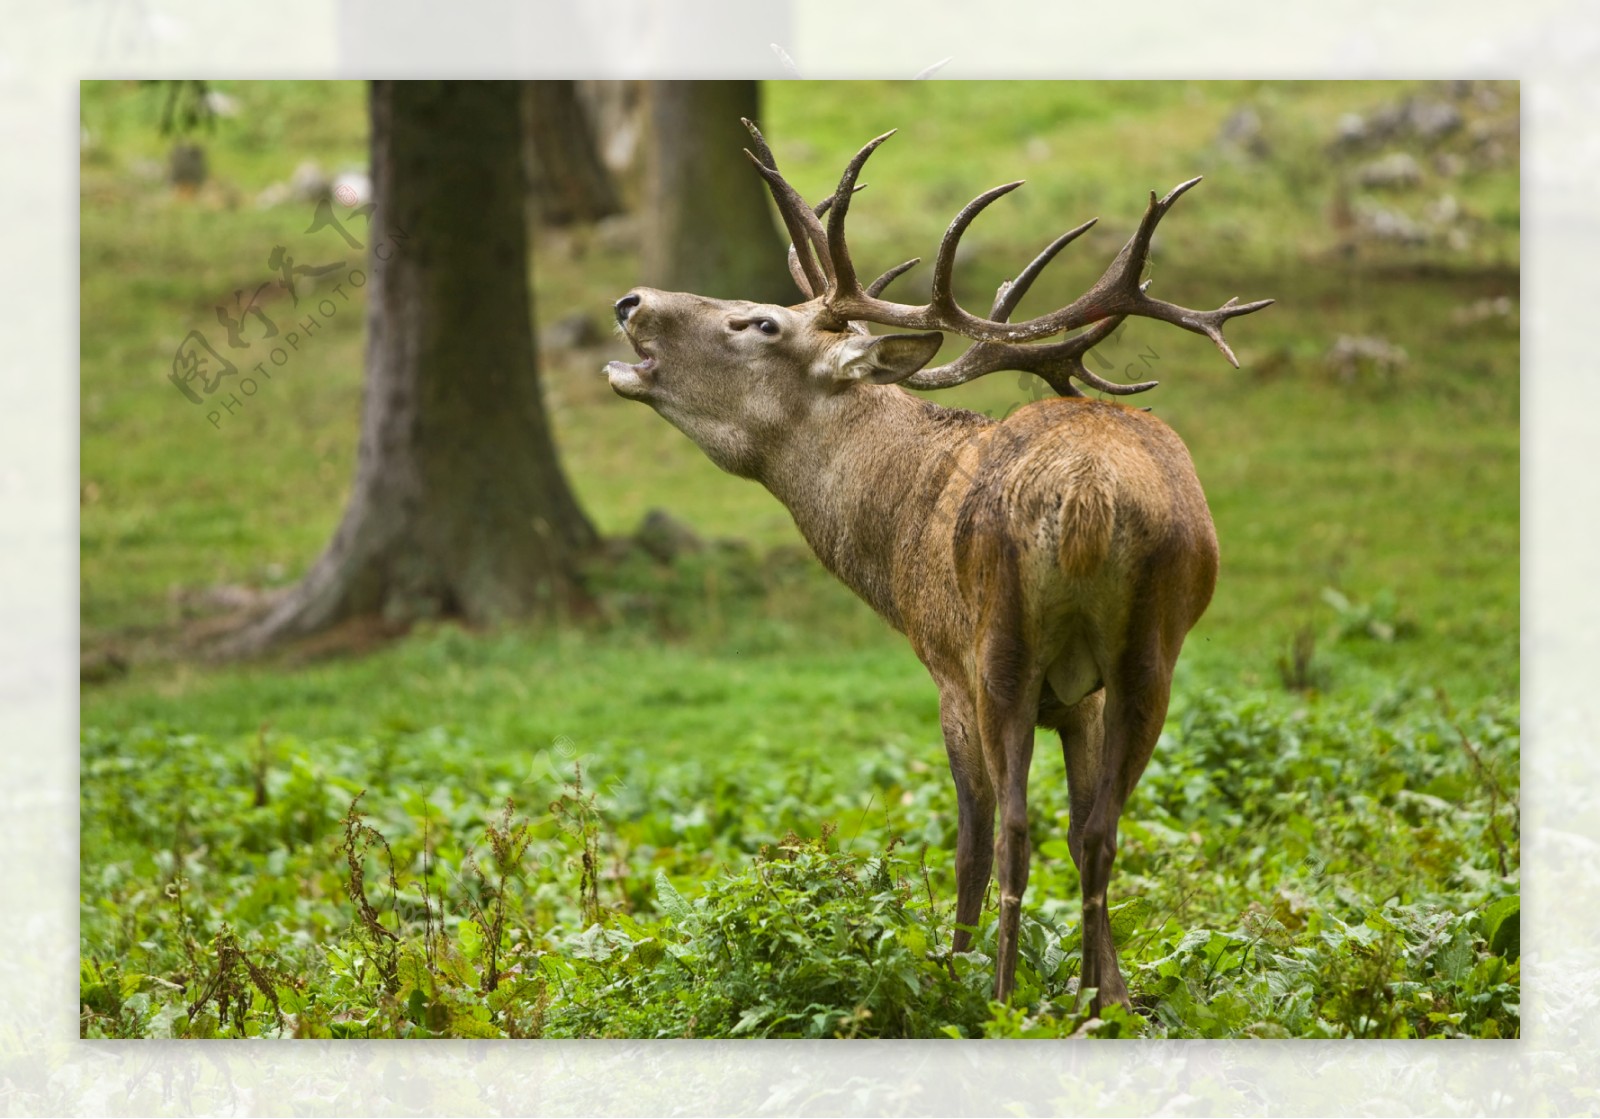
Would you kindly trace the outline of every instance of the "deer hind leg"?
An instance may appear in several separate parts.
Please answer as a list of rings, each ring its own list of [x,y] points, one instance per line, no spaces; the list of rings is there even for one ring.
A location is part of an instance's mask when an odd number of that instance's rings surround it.
[[[1067,839],[1070,853],[1081,879],[1083,871],[1083,834],[1099,788],[1103,765],[1104,735],[1103,718],[1105,695],[1103,686],[1086,696],[1068,710],[1059,727],[1069,789],[1069,826]]]
[[[974,700],[967,689],[951,684],[941,685],[941,720],[950,767],[956,789],[958,813],[958,833],[956,851],[957,898],[953,952],[967,951],[972,937],[968,929],[977,925],[992,869],[995,797],[980,745]]]
[[[1118,1003],[1131,1010],[1127,987],[1121,975],[1107,907],[1107,891],[1115,855],[1118,821],[1127,799],[1149,761],[1164,721],[1170,693],[1171,660],[1152,652],[1126,652],[1106,682],[1101,723],[1102,741],[1097,760],[1092,751],[1067,749],[1072,816],[1068,841],[1080,871],[1083,909],[1083,959],[1080,986],[1097,990],[1091,1009],[1097,1014],[1105,1004]]]
[[[1043,674],[1012,627],[993,629],[980,639],[978,651],[978,725],[989,776],[998,801],[1000,825],[995,845],[998,865],[999,901],[995,999],[1005,1001],[1013,989],[1018,952],[1021,905],[1028,879],[1030,850],[1027,815],[1027,782],[1034,740],[1034,726]]]

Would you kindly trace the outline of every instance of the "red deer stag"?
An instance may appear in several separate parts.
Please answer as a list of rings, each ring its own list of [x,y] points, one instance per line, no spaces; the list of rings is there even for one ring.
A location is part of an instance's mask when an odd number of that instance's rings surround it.
[[[1071,380],[1119,396],[1155,385],[1108,383],[1083,366],[1083,356],[1130,315],[1157,319],[1208,337],[1237,365],[1221,331],[1226,320],[1267,307],[1271,299],[1199,312],[1148,297],[1140,279],[1157,223],[1197,178],[1150,202],[1137,230],[1096,283],[1067,307],[1014,324],[1009,316],[1040,271],[1093,221],[1060,236],[998,293],[987,319],[966,312],[952,296],[952,274],[959,239],[980,211],[1021,183],[1001,185],[975,198],[949,224],[934,264],[928,304],[887,302],[880,294],[914,259],[862,286],[846,245],[845,222],[859,172],[888,133],[869,142],[848,164],[835,193],[812,209],[783,178],[760,132],[748,120],[757,171],[766,179],[792,239],[788,266],[808,301],[787,308],[637,288],[615,303],[616,318],[642,361],[606,366],[615,392],[650,405],[728,472],[761,482],[784,504],[824,565],[908,638],[939,689],[941,723],[958,802],[956,952],[966,950],[997,857],[1000,909],[994,997],[1008,999],[1014,984],[1021,905],[1030,866],[1025,794],[1036,725],[1060,732],[1069,786],[1069,849],[1082,879],[1082,988],[1096,989],[1094,1004],[1128,1003],[1106,905],[1119,817],[1159,738],[1180,645],[1211,599],[1219,561],[1213,524],[1186,447],[1167,426],[1142,410],[1083,396]],[[999,369],[1035,372],[1060,395],[1024,406],[1001,421],[937,405],[903,390],[952,387]],[[956,361],[926,369],[942,343],[942,330],[974,341]],[[919,332],[872,336],[867,322]]]

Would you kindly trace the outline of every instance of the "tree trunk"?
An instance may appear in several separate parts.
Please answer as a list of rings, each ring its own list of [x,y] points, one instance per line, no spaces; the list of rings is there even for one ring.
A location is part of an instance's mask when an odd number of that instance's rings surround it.
[[[759,83],[755,81],[649,82],[650,113],[647,218],[644,271],[648,285],[707,296],[788,305],[802,298],[786,269],[786,239],[779,236],[764,183],[743,153],[751,142],[739,118],[759,121]]]
[[[225,651],[249,653],[359,617],[375,617],[393,628],[432,616],[455,616],[473,623],[552,615],[585,602],[577,563],[597,539],[560,470],[541,398],[531,320],[519,86],[513,82],[380,82],[371,87],[371,145],[374,194],[362,429],[353,493],[335,537],[302,582],[262,620],[236,636]]]
[[[598,150],[592,122],[573,81],[538,80],[523,82],[525,153],[533,221],[540,226],[556,226],[595,221],[621,212],[618,193]]]
[[[645,94],[648,83],[641,80],[589,80],[576,82],[578,98],[587,111],[601,160],[609,172],[625,210],[637,212],[641,211],[645,160],[643,136],[648,127]]]

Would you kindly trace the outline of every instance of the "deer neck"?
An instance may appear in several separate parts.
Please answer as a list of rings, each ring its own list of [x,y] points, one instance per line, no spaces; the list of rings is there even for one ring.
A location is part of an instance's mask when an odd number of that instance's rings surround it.
[[[824,566],[897,628],[903,630],[903,619],[895,601],[896,569],[908,548],[935,545],[928,527],[960,448],[994,421],[964,410],[944,408],[890,386],[863,386],[830,399],[807,423],[798,425],[757,477],[788,508],[798,528]]]

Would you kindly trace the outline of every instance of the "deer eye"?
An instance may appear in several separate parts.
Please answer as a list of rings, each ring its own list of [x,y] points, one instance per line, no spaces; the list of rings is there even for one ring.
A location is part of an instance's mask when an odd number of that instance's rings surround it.
[[[776,336],[780,332],[778,324],[773,320],[769,318],[759,318],[754,320],[754,324],[759,331],[764,334],[770,336]]]

